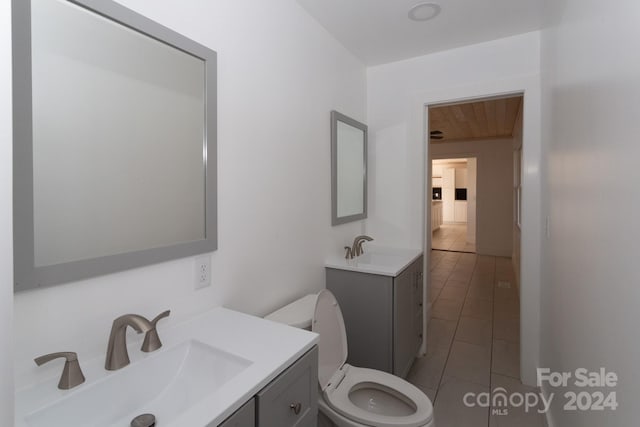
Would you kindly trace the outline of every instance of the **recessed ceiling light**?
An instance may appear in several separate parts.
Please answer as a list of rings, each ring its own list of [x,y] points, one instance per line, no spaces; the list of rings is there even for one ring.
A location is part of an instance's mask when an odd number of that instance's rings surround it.
[[[440,5],[435,3],[427,2],[422,2],[415,5],[409,10],[408,15],[409,19],[416,21],[426,21],[434,18],[440,13],[441,9]]]

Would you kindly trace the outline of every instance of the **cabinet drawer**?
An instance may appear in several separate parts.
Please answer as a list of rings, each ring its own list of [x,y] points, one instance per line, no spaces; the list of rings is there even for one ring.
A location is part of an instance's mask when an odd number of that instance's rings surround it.
[[[258,427],[316,427],[317,423],[318,375],[318,349],[314,347],[284,372],[256,395]]]
[[[233,414],[219,425],[219,427],[255,427],[255,400],[252,398]]]

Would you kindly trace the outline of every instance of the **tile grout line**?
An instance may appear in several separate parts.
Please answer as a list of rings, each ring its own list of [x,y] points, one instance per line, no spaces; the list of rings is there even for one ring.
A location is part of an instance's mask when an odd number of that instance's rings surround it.
[[[434,398],[432,403],[434,406],[438,395],[443,375],[451,350],[453,341],[453,337],[449,345],[447,355],[444,366],[439,379],[438,384],[436,387]],[[442,293],[442,291],[446,285],[460,259],[461,255],[459,255],[455,265],[450,271],[449,274],[445,280],[440,292],[439,293],[437,298],[432,302],[432,308],[436,304]],[[456,327],[454,330],[454,337],[457,330],[458,325],[456,322]]]
[[[443,368],[438,381],[438,385],[436,387],[433,404],[435,404],[439,391],[441,384],[442,379],[450,354],[453,342],[453,338],[457,330],[458,324],[457,322],[454,330],[454,334],[448,348],[447,355]],[[433,302],[432,304],[435,305],[441,295],[443,290],[456,267],[460,259],[461,255],[459,255],[455,265],[450,271],[438,296]]]
[[[439,379],[434,398],[434,405],[437,398],[440,388],[442,384],[442,380],[451,354],[454,341],[458,330],[463,308],[466,302],[470,286],[469,284],[477,265],[477,255],[474,264],[474,269],[467,283],[467,287],[466,291],[458,317],[456,322],[456,326],[451,340],[443,368]],[[463,255],[460,255],[455,265],[447,279],[447,282],[453,272],[460,261]],[[443,290],[446,285],[446,281]]]

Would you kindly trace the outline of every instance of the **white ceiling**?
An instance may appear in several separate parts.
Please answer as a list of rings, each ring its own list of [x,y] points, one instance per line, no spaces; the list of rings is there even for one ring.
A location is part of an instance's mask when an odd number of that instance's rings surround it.
[[[510,36],[536,30],[541,27],[541,8],[542,0],[432,0],[441,5],[441,13],[434,19],[422,22],[411,21],[408,17],[408,10],[422,0],[296,0],[304,8],[350,51],[367,65],[376,65],[400,60],[435,52]]]

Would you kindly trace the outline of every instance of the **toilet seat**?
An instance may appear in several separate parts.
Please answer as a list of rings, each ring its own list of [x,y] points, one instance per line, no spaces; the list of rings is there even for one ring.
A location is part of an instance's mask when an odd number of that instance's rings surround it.
[[[352,420],[369,426],[384,427],[419,427],[424,426],[432,420],[433,414],[433,408],[429,399],[416,387],[399,377],[377,370],[355,367],[345,364],[342,369],[344,377],[337,387],[330,386],[324,391],[323,396],[328,405],[338,413]],[[416,409],[410,415],[389,416],[366,410],[354,404],[350,397],[351,391],[363,388],[379,390],[387,394],[395,395],[389,399],[395,398]]]
[[[350,420],[364,425],[380,427],[420,427],[429,424],[433,417],[433,408],[429,399],[416,387],[399,377],[377,370],[355,367],[345,364],[347,356],[347,343],[344,322],[338,302],[330,291],[324,290],[318,294],[312,324],[312,330],[320,334],[319,353],[319,371],[318,380],[325,401],[332,410]],[[359,390],[371,390],[379,395],[383,401],[396,407],[404,405],[410,408],[408,414],[388,415],[379,411],[363,409],[352,401],[352,393]],[[376,405],[372,397],[371,408],[375,409]]]

